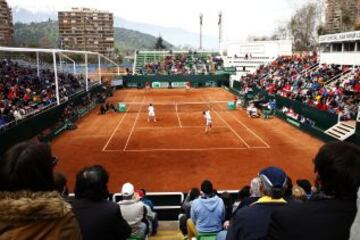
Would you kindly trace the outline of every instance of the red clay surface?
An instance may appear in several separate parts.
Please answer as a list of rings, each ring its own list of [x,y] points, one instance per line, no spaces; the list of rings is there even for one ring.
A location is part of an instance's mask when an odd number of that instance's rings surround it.
[[[116,113],[110,112],[105,115],[98,115],[98,108],[78,122],[78,129],[62,135],[53,142],[53,150],[60,160],[57,170],[63,172],[68,176],[70,187],[73,187],[76,173],[84,167],[99,164],[103,165],[110,173],[109,189],[113,192],[119,192],[123,183],[130,182],[134,184],[136,188],[144,188],[150,191],[187,191],[192,187],[199,186],[202,180],[209,179],[213,181],[215,188],[222,190],[233,190],[238,189],[249,182],[264,166],[281,166],[293,180],[300,178],[314,179],[312,159],[323,142],[306,134],[279,119],[275,118],[269,120],[259,119],[250,119],[242,108],[232,111],[226,110],[226,101],[232,101],[233,96],[225,90],[217,88],[193,89],[188,93],[183,89],[167,89],[146,91],[142,90],[119,90],[111,100],[115,103],[124,102],[129,104],[127,113]],[[211,109],[214,126],[209,134],[204,134],[204,120],[201,112],[207,108],[208,102],[224,101],[224,103],[211,103]],[[147,109],[149,102],[155,105],[158,123],[147,123]]]

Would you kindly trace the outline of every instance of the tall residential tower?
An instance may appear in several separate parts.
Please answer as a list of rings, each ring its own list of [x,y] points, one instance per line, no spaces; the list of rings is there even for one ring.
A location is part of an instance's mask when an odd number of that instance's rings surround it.
[[[114,30],[113,26],[114,22],[112,13],[105,11],[99,11],[95,9],[83,8],[72,8],[72,11],[63,11],[58,13],[59,25],[59,47],[64,49],[77,50],[82,50],[98,52],[112,58],[114,51]]]
[[[6,1],[7,0],[0,0],[0,45],[10,45],[12,41],[13,33],[12,13]]]
[[[360,22],[360,0],[327,0],[326,19],[326,33],[335,33],[349,31],[353,30]]]

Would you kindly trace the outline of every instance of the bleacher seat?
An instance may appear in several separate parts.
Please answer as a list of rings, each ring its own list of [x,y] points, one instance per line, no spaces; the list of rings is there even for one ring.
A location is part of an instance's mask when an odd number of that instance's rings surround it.
[[[145,240],[143,238],[136,235],[132,235],[126,240]]]
[[[217,233],[199,233],[198,235],[197,233],[196,240],[216,240],[217,238]]]

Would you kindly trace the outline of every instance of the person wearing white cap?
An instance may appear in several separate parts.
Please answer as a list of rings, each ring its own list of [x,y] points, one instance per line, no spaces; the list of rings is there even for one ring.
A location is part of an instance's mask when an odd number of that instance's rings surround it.
[[[152,213],[144,204],[140,199],[136,198],[135,194],[134,187],[131,183],[125,183],[122,187],[121,193],[122,193],[123,200],[118,202],[123,217],[127,222],[130,226],[132,230],[132,234],[142,238],[145,238],[147,234],[147,225],[141,220],[146,219],[147,216],[151,217]]]

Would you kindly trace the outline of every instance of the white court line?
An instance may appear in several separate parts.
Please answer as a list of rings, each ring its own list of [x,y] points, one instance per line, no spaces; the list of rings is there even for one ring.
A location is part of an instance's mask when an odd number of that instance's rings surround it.
[[[216,110],[213,110],[213,112],[215,112],[218,116],[233,133],[245,144],[247,148],[251,148],[250,147],[238,133],[226,122]]]
[[[268,149],[271,147],[261,146],[253,146],[249,148],[253,149]]]
[[[226,122],[216,110],[211,110],[214,112],[218,115],[218,116],[225,124],[240,140],[244,143],[247,148],[251,148],[250,147],[240,135]],[[208,99],[204,97],[200,97],[204,100],[207,101]]]
[[[133,150],[129,149],[123,150],[106,150],[106,152],[149,152],[166,151],[203,151],[222,150],[246,150],[249,148],[244,148],[238,147],[240,148],[231,147],[233,148],[227,147],[229,148],[225,147],[221,148],[222,147],[217,147],[212,148],[196,148],[186,149],[188,148],[180,149],[170,149],[165,148],[155,149],[141,149]]]
[[[178,107],[177,103],[175,103],[176,113],[180,128],[182,128],[183,127],[178,113]]]
[[[159,127],[153,126],[155,127],[136,127],[137,130],[149,130],[152,129],[150,130],[158,129],[156,130],[169,129],[179,129],[179,127],[178,126],[172,127]],[[203,129],[203,127],[201,126],[182,126],[182,128],[187,129],[201,129],[199,128]],[[226,126],[214,126],[211,128],[229,128]]]
[[[266,148],[270,148],[270,145],[264,141],[264,140],[248,127],[242,122],[234,116],[233,112],[230,113],[230,114],[233,119],[234,119],[240,124],[248,131],[251,133],[263,143],[266,147]],[[253,147],[251,148],[255,148],[257,147]],[[223,106],[220,107],[224,108]]]
[[[128,137],[125,145],[123,151],[125,151],[128,145],[130,140],[135,128],[137,122],[140,115],[141,110],[143,105],[141,105],[139,110],[138,112],[132,128],[130,133]],[[145,96],[143,96],[142,103],[144,102]]]
[[[102,150],[103,151],[105,151],[111,141],[114,136],[116,132],[120,126],[124,119],[127,114],[128,111],[126,111],[124,115],[122,117],[112,133],[108,140],[104,146]],[[135,95],[133,100],[135,100],[136,96]],[[124,98],[125,100],[125,97]]]

